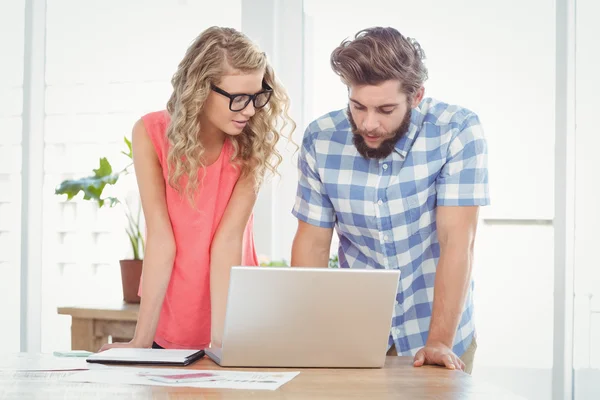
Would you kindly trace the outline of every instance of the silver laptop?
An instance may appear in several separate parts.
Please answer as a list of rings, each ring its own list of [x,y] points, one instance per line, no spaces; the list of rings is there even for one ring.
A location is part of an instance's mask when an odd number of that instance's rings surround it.
[[[278,367],[379,368],[384,365],[392,316],[400,274],[398,270],[267,267],[233,267],[231,272],[222,348],[206,348],[206,354],[222,367]]]

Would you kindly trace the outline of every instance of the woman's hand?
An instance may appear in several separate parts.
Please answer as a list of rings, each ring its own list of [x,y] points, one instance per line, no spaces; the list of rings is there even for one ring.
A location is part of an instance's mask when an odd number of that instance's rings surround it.
[[[99,352],[100,352],[113,348],[151,348],[153,344],[147,345],[143,345],[135,340],[135,339],[130,340],[132,341],[126,342],[121,342],[117,343],[105,344],[100,348]]]

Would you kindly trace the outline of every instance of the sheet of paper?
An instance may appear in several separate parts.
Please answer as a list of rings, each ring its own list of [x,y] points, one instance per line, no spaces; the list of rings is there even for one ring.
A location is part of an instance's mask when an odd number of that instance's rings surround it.
[[[75,372],[76,371],[0,371],[0,383],[9,382],[19,381],[36,382],[46,382],[59,381],[63,380]]]
[[[228,389],[263,390],[275,390],[291,380],[299,374],[299,372],[258,372],[236,371],[206,370],[158,369],[136,368],[116,368],[111,368],[76,372],[64,379],[70,382],[81,382],[143,385],[177,387],[213,388]]]
[[[107,368],[102,365],[94,365],[86,362],[85,358],[71,357],[59,357],[49,354],[17,353],[10,353],[8,354],[0,354],[0,371],[53,371],[76,370],[98,369]]]
[[[58,399],[63,400],[98,399],[111,399],[144,400],[152,398],[158,399],[163,397],[157,397],[152,391],[152,386],[113,385],[86,383],[67,382],[63,380],[77,371],[0,371],[0,400],[21,400],[25,399],[38,400]]]

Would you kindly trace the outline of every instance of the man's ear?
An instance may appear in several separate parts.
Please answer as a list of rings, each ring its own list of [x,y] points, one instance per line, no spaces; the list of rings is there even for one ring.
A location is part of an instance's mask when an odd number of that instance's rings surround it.
[[[419,105],[422,100],[424,96],[424,88],[422,85],[415,94],[412,99],[411,108],[415,108]]]

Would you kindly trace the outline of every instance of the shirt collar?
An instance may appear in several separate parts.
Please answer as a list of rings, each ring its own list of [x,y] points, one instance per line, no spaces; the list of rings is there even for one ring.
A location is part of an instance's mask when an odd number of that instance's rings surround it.
[[[423,116],[420,110],[420,105],[411,110],[411,115],[409,128],[405,135],[401,137],[398,141],[395,146],[395,150],[400,156],[405,159],[412,146],[419,130],[422,124]]]

